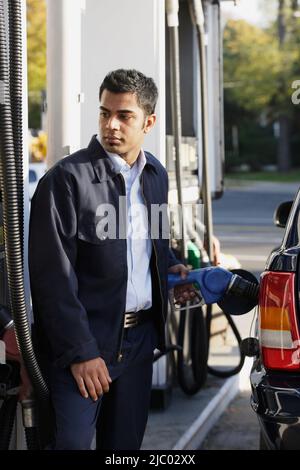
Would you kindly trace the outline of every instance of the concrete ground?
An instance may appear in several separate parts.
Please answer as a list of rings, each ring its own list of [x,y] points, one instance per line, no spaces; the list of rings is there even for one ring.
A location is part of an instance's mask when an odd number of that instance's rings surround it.
[[[186,396],[177,386],[173,391],[172,399],[169,407],[165,410],[151,410],[142,447],[143,450],[164,450],[173,449],[184,434],[207,406],[211,400],[218,392],[221,386],[221,381],[210,377],[207,382],[204,388],[199,391],[196,395],[190,396]]]
[[[240,393],[239,393],[219,419],[218,423],[214,426],[201,446],[201,450],[259,450],[259,431],[257,419],[255,414],[250,407],[250,391],[245,391]]]

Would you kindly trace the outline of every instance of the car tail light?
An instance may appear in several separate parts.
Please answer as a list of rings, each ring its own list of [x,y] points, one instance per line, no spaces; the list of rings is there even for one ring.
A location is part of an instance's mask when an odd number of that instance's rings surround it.
[[[271,272],[266,272],[261,275],[261,280],[259,300],[259,331],[263,362],[266,368],[291,370],[300,369],[300,341],[295,302],[295,273]]]

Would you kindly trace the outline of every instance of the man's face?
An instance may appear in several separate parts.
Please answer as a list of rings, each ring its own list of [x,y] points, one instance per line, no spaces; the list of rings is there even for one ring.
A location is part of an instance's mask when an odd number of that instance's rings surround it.
[[[130,161],[133,155],[136,159],[141,148],[145,135],[153,126],[155,122],[155,115],[145,116],[143,109],[139,107],[135,94],[131,93],[113,93],[105,89],[102,94],[100,102],[100,108],[99,125],[101,145],[109,152],[118,154],[125,157],[129,156]]]

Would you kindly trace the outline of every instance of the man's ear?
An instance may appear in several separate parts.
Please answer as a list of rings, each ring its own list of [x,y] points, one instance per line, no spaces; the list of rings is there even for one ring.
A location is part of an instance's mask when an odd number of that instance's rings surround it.
[[[156,114],[150,114],[152,115],[147,116],[145,121],[144,132],[145,134],[149,132],[154,126],[156,121]]]

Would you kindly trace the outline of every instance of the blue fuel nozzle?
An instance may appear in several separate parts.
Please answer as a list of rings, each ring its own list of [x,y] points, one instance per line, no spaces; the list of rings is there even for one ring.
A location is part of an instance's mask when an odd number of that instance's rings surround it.
[[[189,272],[185,279],[181,278],[180,274],[168,274],[168,288],[171,289],[178,285],[190,284],[191,283],[196,284],[201,296],[204,300],[206,304],[210,304],[218,302],[223,296],[227,290],[232,279],[233,275],[231,272],[223,268],[217,267],[206,267],[208,268],[197,269]]]
[[[258,302],[259,287],[256,279],[252,274],[242,270],[236,270],[236,272],[232,272],[220,267],[208,267],[197,269],[190,271],[185,279],[181,278],[180,274],[168,274],[168,288],[171,289],[179,285],[192,284],[196,284],[203,302],[206,304],[220,303],[219,304],[223,310],[236,315],[245,313],[251,310]]]

